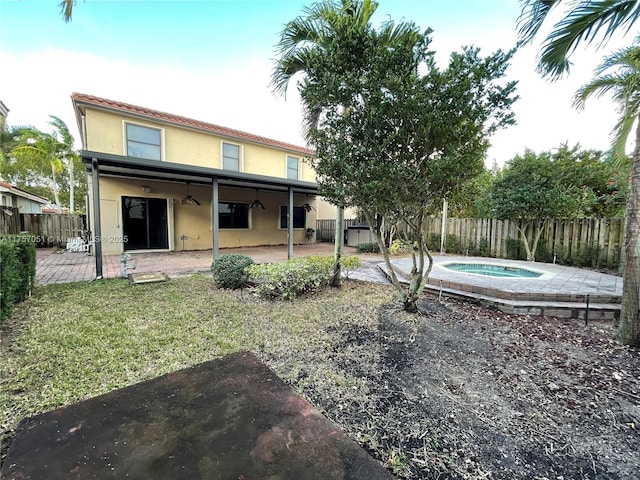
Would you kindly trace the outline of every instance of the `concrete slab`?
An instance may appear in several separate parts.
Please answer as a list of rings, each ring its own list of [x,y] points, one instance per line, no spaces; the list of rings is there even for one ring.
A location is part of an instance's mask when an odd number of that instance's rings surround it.
[[[434,256],[434,263],[428,282],[427,289],[442,294],[474,301],[495,307],[507,313],[546,315],[579,318],[584,318],[586,314],[586,303],[589,298],[589,319],[611,319],[619,317],[622,292],[622,277],[570,267],[552,264],[517,261],[502,259],[453,256]],[[538,278],[516,277],[501,278],[465,273],[446,268],[446,264],[452,262],[466,263],[471,262],[534,269],[545,274]],[[392,268],[401,282],[408,283],[412,266],[411,258],[397,258],[392,260]],[[388,277],[387,266],[383,263],[378,263],[378,268]]]
[[[60,409],[23,420],[18,428],[0,476],[6,479],[154,479],[222,479],[226,480],[281,479],[329,480],[334,479],[391,480],[393,476],[288,386],[250,352],[240,352],[122,389]]]

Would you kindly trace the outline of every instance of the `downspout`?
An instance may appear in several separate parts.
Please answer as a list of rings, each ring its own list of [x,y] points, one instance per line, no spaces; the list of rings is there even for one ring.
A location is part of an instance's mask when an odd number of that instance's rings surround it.
[[[212,233],[213,241],[212,248],[213,260],[214,262],[218,259],[219,255],[219,191],[218,178],[214,177],[212,180]]]
[[[101,231],[100,197],[99,188],[99,167],[97,158],[93,157],[92,160],[92,189],[93,197],[94,219],[94,238],[96,278],[98,280],[103,278],[102,251],[101,238],[102,240]]]
[[[293,259],[293,236],[294,232],[293,227],[293,206],[294,200],[293,187],[289,186],[288,189],[288,199],[287,222],[288,227],[287,232],[288,239],[287,244],[288,259]]]

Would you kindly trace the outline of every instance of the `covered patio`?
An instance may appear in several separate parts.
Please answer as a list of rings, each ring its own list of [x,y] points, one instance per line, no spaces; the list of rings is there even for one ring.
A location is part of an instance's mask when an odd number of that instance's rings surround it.
[[[286,234],[285,258],[292,258],[294,254],[294,242],[300,243],[300,232],[294,232],[294,201],[305,204],[299,210],[303,208],[308,212],[315,210],[311,204],[318,192],[318,185],[313,182],[168,162],[161,162],[134,157],[100,153],[84,150],[81,155],[90,178],[89,194],[91,199],[89,221],[95,256],[95,279],[113,276],[114,265],[113,258],[104,259],[103,253],[121,253],[132,248],[127,243],[126,230],[121,228],[127,219],[118,217],[118,202],[128,198],[126,193],[111,192],[115,222],[113,228],[105,231],[105,223],[102,213],[106,201],[101,194],[102,181],[122,181],[139,183],[145,195],[153,190],[143,182],[154,182],[162,188],[175,190],[176,186],[184,185],[187,196],[182,199],[182,204],[194,202],[199,208],[201,203],[189,194],[189,187],[209,190],[210,196],[202,201],[202,207],[208,210],[209,225],[200,224],[205,238],[210,238],[210,256],[201,268],[208,268],[219,255],[222,238],[232,230],[221,230],[222,205],[226,205],[220,199],[220,190],[244,192],[242,201],[245,209],[255,207],[265,210],[258,193],[262,192],[282,199],[272,201],[281,203],[280,228],[275,226],[277,214],[272,213],[274,225],[270,228]],[[147,220],[147,236],[160,220],[164,222],[164,246],[159,247],[149,244],[146,248],[157,258],[170,251],[179,250],[176,237],[184,243],[185,235],[179,236],[178,229],[172,230],[173,223],[178,221],[178,216],[173,219],[172,196],[175,202],[175,194],[168,194],[168,190],[160,192],[160,197],[148,197],[168,202],[168,207],[161,217]],[[267,234],[268,230],[254,230],[249,222],[235,231],[238,237],[253,235],[250,245],[265,243],[282,243],[272,238],[254,238]],[[115,269],[119,276],[120,270],[118,258]],[[138,254],[144,249],[126,252]],[[315,227],[314,214],[312,218]]]

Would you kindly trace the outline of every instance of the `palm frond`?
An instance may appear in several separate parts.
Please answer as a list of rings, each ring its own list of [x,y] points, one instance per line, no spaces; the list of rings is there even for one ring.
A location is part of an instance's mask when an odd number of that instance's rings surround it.
[[[618,106],[620,116],[614,128],[613,133],[611,150],[614,157],[619,160],[626,158],[625,153],[626,144],[634,124],[640,113],[640,45],[636,44],[620,50],[606,57],[602,63],[596,68],[594,78],[588,83],[582,86],[576,93],[574,97],[574,107],[583,108],[587,99],[593,96],[600,97],[605,94],[612,94],[612,99]]]
[[[518,38],[521,43],[527,43],[531,42],[545,21],[550,11],[562,0],[522,0],[523,7],[517,21],[517,28]]]
[[[597,44],[602,45],[610,39],[614,32],[621,30],[626,33],[640,16],[640,0],[580,0],[575,7],[561,20],[556,24],[543,45],[538,67],[539,72],[553,79],[559,78],[568,71],[571,64],[568,58],[580,42],[585,42],[589,44],[597,40]]]
[[[573,103],[574,108],[583,109],[587,100],[592,96],[599,98],[608,93],[613,92],[613,93],[620,88],[620,76],[616,74],[607,74],[596,78],[581,87],[574,96]]]
[[[54,115],[50,115],[50,120],[49,124],[53,126],[56,130],[56,134],[61,138],[57,139],[66,147],[69,149],[73,148],[74,139],[70,132],[68,127],[64,121]]]
[[[76,4],[76,0],[62,0],[59,5],[60,9],[61,9],[60,13],[62,16],[65,23],[71,22],[72,18],[72,14],[73,8]]]
[[[612,132],[613,136],[611,147],[611,151],[616,161],[627,157],[625,152],[627,141],[637,118],[638,118],[638,107],[636,104],[636,107],[625,110],[618,120]]]

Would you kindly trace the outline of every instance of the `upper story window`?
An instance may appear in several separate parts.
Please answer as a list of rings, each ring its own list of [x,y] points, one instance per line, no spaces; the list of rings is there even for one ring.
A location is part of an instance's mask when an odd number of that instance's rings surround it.
[[[233,144],[222,142],[222,168],[226,170],[240,171],[241,159],[241,149],[240,145]]]
[[[299,179],[299,158],[291,156],[287,156],[286,160],[287,162],[287,179]]]
[[[127,156],[156,160],[161,160],[161,130],[154,128],[133,124],[126,123]]]

